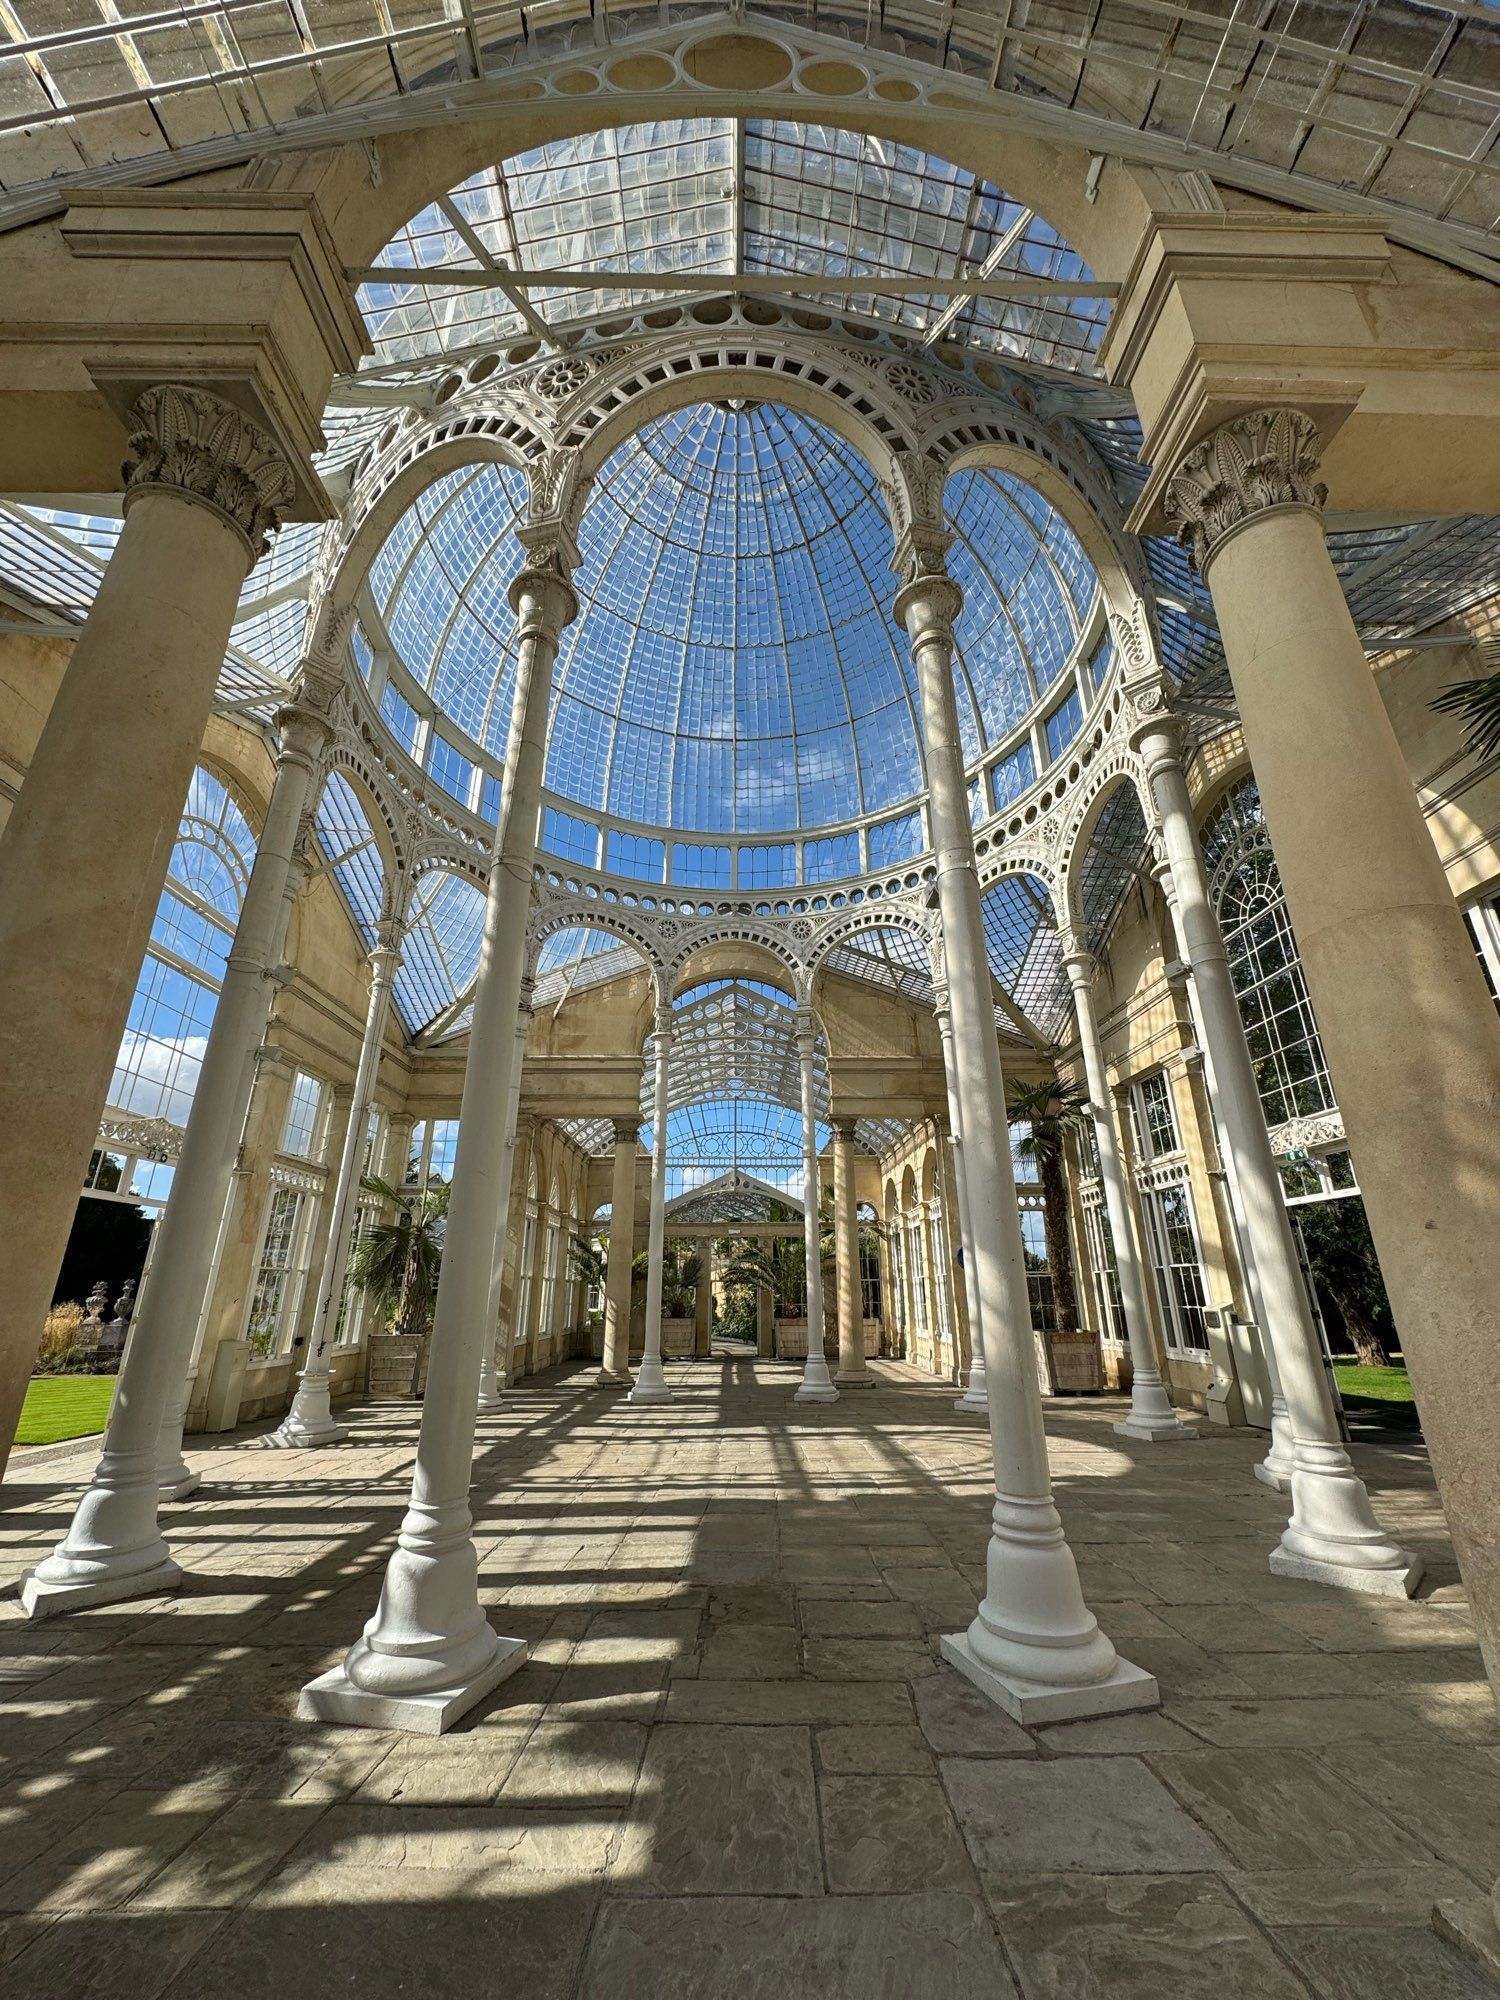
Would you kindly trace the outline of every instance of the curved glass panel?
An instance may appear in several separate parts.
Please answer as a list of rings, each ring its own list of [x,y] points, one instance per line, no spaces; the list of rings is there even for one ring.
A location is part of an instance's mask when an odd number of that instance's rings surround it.
[[[686,834],[750,836],[803,832],[907,806],[922,793],[922,757],[910,647],[893,622],[892,529],[876,477],[860,452],[823,424],[778,404],[698,404],[651,421],[618,448],[598,473],[580,528],[579,615],[565,633],[555,675],[546,785],[575,806]],[[398,522],[372,565],[371,584],[390,649],[416,689],[394,671],[381,706],[396,739],[461,794],[473,784],[473,765],[437,728],[422,739],[422,710],[434,711],[497,760],[504,755],[514,683],[513,622],[507,591],[523,560],[516,529],[526,504],[523,474],[491,464],[444,476]],[[1078,539],[1046,501],[1012,474],[979,469],[948,483],[953,573],[966,595],[957,635],[960,720],[971,759],[1004,741],[1066,682],[1098,585]],[[562,857],[653,882],[667,878],[665,844],[600,830],[592,822],[549,810],[542,845]],[[729,887],[729,847],[677,842],[670,856],[671,880],[711,888]],[[837,852],[807,849],[803,879],[838,879],[861,872],[860,846],[851,833]],[[759,887],[752,862],[742,858],[740,887]]]
[[[1046,221],[998,188],[952,163],[892,140],[798,122],[713,118],[634,125],[555,140],[484,169],[414,216],[387,245],[379,265],[415,274],[365,283],[358,294],[374,344],[373,365],[412,361],[578,324],[664,299],[661,286],[546,282],[557,273],[636,273],[654,278],[762,275],[769,289],[910,331],[1038,364],[1092,373],[1109,301],[1086,295],[1094,274]],[[1005,279],[1021,289],[1008,297],[872,289],[846,295],[809,279]],[[447,271],[494,274],[494,283],[443,283]],[[1081,287],[1079,295],[1036,290],[1037,284]]]

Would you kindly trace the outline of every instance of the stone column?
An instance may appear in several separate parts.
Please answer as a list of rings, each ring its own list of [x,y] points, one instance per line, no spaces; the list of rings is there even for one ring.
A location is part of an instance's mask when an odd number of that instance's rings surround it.
[[[518,1015],[506,1129],[506,1146],[501,1178],[508,1197],[499,1212],[494,1244],[490,1298],[486,1318],[488,1332],[481,1368],[477,1407],[481,1413],[491,1413],[503,1407],[503,1391],[508,1384],[509,1370],[506,1362],[497,1363],[505,1264],[510,1230],[515,1157],[525,1045],[532,1017],[529,980],[523,987],[522,1003]]]
[[[970,1345],[970,1361],[967,1382],[954,1407],[959,1410],[987,1412],[988,1402],[979,1303],[975,1275],[974,1234],[962,1133],[962,1110],[957,1090],[951,1013],[946,992],[937,994],[935,1012],[942,1047],[955,1185],[958,1204],[965,1303]]]
[[[270,1445],[303,1448],[343,1442],[349,1433],[334,1421],[330,1408],[329,1377],[358,1212],[362,1159],[375,1092],[394,979],[400,967],[403,924],[389,920],[380,926],[377,943],[369,955],[371,974],[367,1010],[349,1112],[329,1213],[318,1298],[305,1364],[290,1411],[280,1427],[265,1442]]]
[[[863,1307],[855,1178],[855,1127],[849,1120],[834,1124],[834,1185],[839,1363],[835,1381],[840,1388],[874,1386],[864,1358]]]
[[[610,1226],[606,1278],[604,1353],[597,1384],[602,1387],[631,1387],[629,1362],[634,1239],[637,1126],[632,1122],[615,1120]]]
[[[373,1617],[340,1666],[304,1687],[300,1712],[327,1720],[439,1733],[525,1659],[526,1642],[496,1635],[479,1600],[477,1563],[468,1498],[497,1219],[505,1194],[502,1172],[518,1009],[521,997],[553,664],[560,634],[578,606],[567,577],[573,553],[556,528],[519,530],[528,561],[510,589],[517,620],[516,687],[475,990],[452,1189],[411,1498]]]
[[[1138,724],[1133,738],[1146,767],[1170,866],[1181,940],[1194,980],[1226,1141],[1230,1149],[1289,1418],[1293,1439],[1292,1516],[1269,1565],[1277,1572],[1338,1586],[1405,1595],[1421,1576],[1421,1561],[1395,1544],[1379,1526],[1341,1438],[1265,1121],[1219,925],[1210,900],[1188,787],[1180,758],[1180,726],[1169,714]]]
[[[131,412],[123,529],[38,740],[22,789],[0,835],[0,1215],[0,1464],[9,1449],[128,1015],[242,585],[293,494],[292,473],[267,436],[228,404],[196,388],[168,385],[148,389]],[[162,1571],[168,1559],[158,1537],[141,1529],[135,1573]],[[145,1429],[138,1410],[125,1435]]]
[[[1130,1221],[1123,1166],[1116,1132],[1093,991],[1096,961],[1076,932],[1063,933],[1063,959],[1072,987],[1081,1049],[1093,1117],[1107,1220],[1114,1248],[1132,1367],[1131,1414],[1113,1427],[1121,1435],[1151,1442],[1197,1439],[1197,1428],[1183,1422],[1173,1409],[1159,1369],[1146,1300],[1144,1275]]]
[[[711,1351],[712,1305],[712,1239],[704,1239],[701,1257],[702,1270],[696,1290],[694,1350],[695,1358],[708,1358]]]
[[[953,677],[953,623],[963,599],[944,569],[947,535],[931,526],[907,531],[896,558],[902,584],[894,606],[911,639],[921,704],[929,807],[958,1094],[963,1110],[970,1197],[976,1222],[975,1277],[985,1354],[995,1490],[985,1595],[967,1632],[943,1637],[942,1654],[1018,1720],[1036,1722],[1153,1705],[1160,1699],[1154,1678],[1120,1659],[1085,1604],[1076,1567],[1052,1498],[1027,1296],[1005,1099]]]
[[[839,1392],[831,1380],[823,1347],[824,1316],[819,1227],[820,1183],[816,1127],[815,1056],[816,1030],[811,1006],[797,1007],[795,1034],[798,1055],[803,1136],[804,1178],[803,1186],[806,1277],[807,1351],[802,1381],[793,1398],[799,1402],[829,1403],[837,1400]]]
[[[665,1242],[666,1149],[672,1010],[668,1004],[657,1007],[653,1043],[653,1148],[651,1166],[647,1284],[644,1319],[644,1351],[636,1382],[628,1400],[634,1403],[665,1403],[673,1400],[662,1366],[662,1310]]]

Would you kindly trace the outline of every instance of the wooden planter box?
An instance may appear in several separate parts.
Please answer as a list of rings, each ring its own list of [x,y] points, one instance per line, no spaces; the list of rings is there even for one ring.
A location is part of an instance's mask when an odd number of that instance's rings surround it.
[[[368,1344],[366,1386],[368,1396],[373,1400],[415,1400],[424,1390],[430,1336],[409,1336],[381,1334],[371,1336]]]
[[[1042,1336],[1046,1343],[1055,1393],[1100,1393],[1104,1387],[1102,1350],[1097,1333],[1087,1328],[1068,1332],[1052,1330]]]

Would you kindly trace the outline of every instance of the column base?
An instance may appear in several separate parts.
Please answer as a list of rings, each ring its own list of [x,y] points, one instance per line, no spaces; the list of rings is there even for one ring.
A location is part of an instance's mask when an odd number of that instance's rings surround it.
[[[295,1423],[289,1417],[277,1430],[260,1440],[264,1448],[309,1449],[346,1442],[350,1434],[347,1429],[330,1420],[326,1426]]]
[[[529,1651],[528,1641],[495,1636],[495,1652],[487,1663],[454,1687],[417,1693],[397,1694],[366,1691],[350,1680],[344,1663],[306,1684],[300,1693],[298,1717],[361,1727],[398,1730],[429,1736],[438,1736],[524,1663]]]
[[[977,1658],[966,1631],[941,1637],[940,1654],[987,1697],[1020,1724],[1029,1727],[1159,1707],[1160,1695],[1156,1677],[1120,1658],[1109,1676],[1100,1682],[1079,1686],[1052,1686],[998,1673]]]
[[[42,1579],[35,1570],[24,1573],[18,1594],[27,1618],[34,1621],[74,1609],[157,1596],[180,1587],[184,1577],[180,1565],[170,1559],[152,1568],[131,1574],[102,1575],[96,1578],[53,1582]]]
[[[1272,1467],[1269,1458],[1256,1463],[1253,1469],[1255,1478],[1275,1490],[1284,1493],[1291,1491],[1291,1481],[1289,1473],[1281,1473]]]
[[[837,1370],[833,1377],[834,1383],[840,1388],[872,1388],[876,1385],[874,1379],[866,1369],[861,1368],[853,1371]]]
[[[804,1381],[794,1393],[793,1402],[806,1403],[831,1404],[839,1400],[839,1392],[831,1382],[810,1384]]]
[[[1493,1897],[1477,1897],[1437,1903],[1432,1914],[1432,1927],[1439,1937],[1454,1947],[1496,1981],[1500,1983],[1500,1925],[1497,1921]]]
[[[647,1382],[639,1378],[625,1400],[632,1404],[669,1404],[675,1401],[674,1393],[665,1382],[659,1384]]]
[[[596,1387],[607,1389],[629,1389],[633,1387],[634,1378],[629,1372],[615,1373],[603,1368],[594,1379]]]
[[[1201,1435],[1196,1427],[1185,1423],[1175,1416],[1138,1416],[1134,1414],[1112,1425],[1113,1432],[1122,1436],[1145,1442],[1198,1441]]]
[[[158,1479],[158,1501],[175,1501],[183,1499],[198,1491],[203,1484],[201,1476],[184,1466],[180,1474],[172,1478]]]
[[[490,1395],[481,1395],[477,1401],[476,1406],[478,1413],[483,1414],[495,1413],[503,1410],[505,1406],[503,1394],[498,1390]]]
[[[1313,1557],[1278,1546],[1270,1554],[1267,1565],[1273,1574],[1336,1588],[1394,1597],[1410,1598],[1424,1574],[1421,1558],[1405,1550],[1397,1550],[1401,1563],[1385,1567],[1367,1567],[1340,1561],[1336,1555]]]

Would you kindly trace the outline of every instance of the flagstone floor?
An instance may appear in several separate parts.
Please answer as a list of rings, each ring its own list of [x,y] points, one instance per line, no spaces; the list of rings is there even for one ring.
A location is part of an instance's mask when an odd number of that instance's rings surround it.
[[[936,1659],[936,1636],[968,1623],[984,1575],[987,1435],[946,1390],[898,1364],[877,1364],[880,1386],[823,1409],[794,1406],[790,1368],[718,1359],[676,1369],[673,1406],[631,1409],[574,1368],[522,1384],[480,1429],[474,1495],[482,1584],[496,1627],[532,1641],[530,1663],[443,1740],[368,1733],[295,1720],[298,1687],[337,1657],[371,1611],[410,1477],[417,1413],[406,1407],[357,1407],[348,1445],[312,1455],[271,1453],[243,1434],[192,1445],[205,1487],[170,1513],[172,1541],[193,1573],[181,1595],[26,1625],[12,1594],[0,1606],[0,1991],[15,2000],[298,2000],[304,1995],[542,2000],[1125,2000],[1479,2000],[1493,1990],[1428,1924],[1436,1900],[1478,1896],[1500,1873],[1500,1737],[1424,1457],[1415,1443],[1359,1450],[1380,1513],[1430,1565],[1421,1599],[1409,1606],[1271,1578],[1264,1564],[1286,1504],[1251,1476],[1265,1442],[1241,1433],[1152,1449],[1113,1436],[1117,1403],[1056,1402],[1047,1413],[1058,1497],[1091,1604],[1123,1652],[1161,1680],[1161,1713],[1025,1732]],[[8,1584],[58,1537],[93,1458],[91,1448],[21,1459],[0,1494],[0,1583]]]

